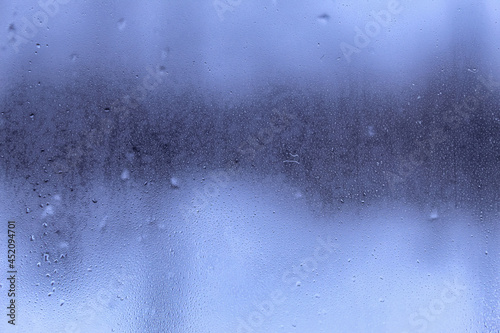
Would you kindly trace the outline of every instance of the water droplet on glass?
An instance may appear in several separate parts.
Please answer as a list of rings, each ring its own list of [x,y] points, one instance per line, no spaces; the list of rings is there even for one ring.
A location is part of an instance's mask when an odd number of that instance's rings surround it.
[[[431,213],[429,218],[431,219],[429,220],[436,220],[439,216],[437,210],[438,209],[433,209]]]
[[[129,173],[128,169],[124,169],[122,172],[121,177],[122,180],[126,180],[130,178],[130,171]]]
[[[118,21],[117,25],[118,29],[122,31],[123,30],[124,30],[126,26],[126,22],[124,18],[120,18]]]
[[[175,177],[173,177],[170,179],[170,183],[173,188],[179,188],[179,179]]]
[[[330,16],[328,14],[324,13],[324,14],[318,16],[317,19],[319,23],[323,24],[327,24],[330,19]]]

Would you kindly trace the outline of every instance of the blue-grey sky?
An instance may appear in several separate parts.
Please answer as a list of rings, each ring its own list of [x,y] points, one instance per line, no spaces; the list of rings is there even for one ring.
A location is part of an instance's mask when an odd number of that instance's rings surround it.
[[[35,1],[5,1],[0,14],[0,24],[4,37],[0,42],[0,74],[3,79],[15,80],[22,77],[35,80],[56,76],[60,73],[69,80],[86,72],[114,70],[108,75],[116,79],[116,85],[122,79],[143,76],[147,66],[165,66],[171,83],[177,86],[188,83],[207,91],[214,89],[224,94],[229,92],[247,94],[257,87],[276,82],[292,80],[305,86],[317,85],[321,89],[339,87],[347,79],[383,81],[383,85],[408,84],[416,75],[438,63],[450,59],[453,45],[459,41],[469,44],[472,52],[479,47],[481,58],[493,71],[498,72],[499,29],[498,18],[499,5],[493,0],[478,2],[466,1],[411,1],[407,0],[359,1],[266,1],[152,1],[145,3],[126,1],[110,1],[103,3],[61,0],[61,4],[46,1],[52,6],[41,6]],[[41,22],[38,27],[27,25],[36,15]],[[37,69],[27,74],[30,66]],[[378,79],[369,76],[377,72]],[[385,81],[380,75],[392,78]],[[39,14],[40,10],[50,15]]]

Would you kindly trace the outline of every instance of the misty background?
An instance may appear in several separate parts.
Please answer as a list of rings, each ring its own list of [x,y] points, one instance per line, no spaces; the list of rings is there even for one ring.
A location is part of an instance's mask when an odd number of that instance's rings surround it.
[[[496,332],[500,329],[499,258],[500,112],[499,4],[495,1],[256,1],[234,0],[198,1],[108,1],[104,4],[73,0],[45,1],[0,1],[0,90],[0,217],[18,222],[18,326],[14,329],[3,320],[0,327],[8,332],[340,332]],[[1,282],[2,304],[6,304],[6,283]]]

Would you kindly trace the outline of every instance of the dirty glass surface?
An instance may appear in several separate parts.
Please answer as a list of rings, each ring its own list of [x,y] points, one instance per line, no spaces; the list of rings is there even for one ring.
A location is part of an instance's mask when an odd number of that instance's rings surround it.
[[[191,332],[195,333],[324,332],[500,332],[499,254],[500,170],[500,4],[494,0],[448,0],[298,1],[266,0],[162,1],[0,0],[0,270],[1,332]]]

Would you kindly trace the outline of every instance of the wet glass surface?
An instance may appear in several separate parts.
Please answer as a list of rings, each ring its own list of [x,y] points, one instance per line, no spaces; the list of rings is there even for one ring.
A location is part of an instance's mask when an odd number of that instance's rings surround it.
[[[500,332],[499,258],[500,112],[499,4],[495,1],[314,1],[246,0],[118,2],[97,3],[75,0],[0,1],[0,116],[0,220],[4,227],[0,237],[2,332],[286,332]],[[15,257],[8,257],[9,244],[15,244]]]

